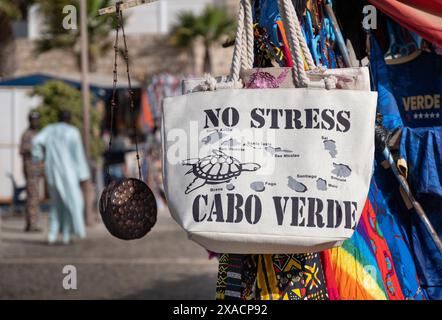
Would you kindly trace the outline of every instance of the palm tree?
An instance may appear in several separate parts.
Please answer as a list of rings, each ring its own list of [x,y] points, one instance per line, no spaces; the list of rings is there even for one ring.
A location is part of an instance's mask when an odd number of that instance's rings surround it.
[[[210,73],[212,70],[212,64],[211,47],[215,44],[220,42],[223,37],[228,37],[232,36],[235,29],[235,21],[228,13],[225,9],[217,7],[207,6],[201,15],[196,15],[191,12],[184,12],[179,15],[177,24],[173,26],[170,35],[171,44],[180,48],[188,49],[193,49],[196,40],[201,39],[205,49],[204,60],[204,72]]]
[[[49,51],[53,49],[67,49],[74,54],[77,60],[79,70],[80,68],[80,50],[79,46],[80,32],[79,28],[72,30],[66,30],[62,28],[64,16],[62,9],[67,5],[74,5],[79,13],[79,1],[67,0],[39,0],[40,6],[40,11],[43,15],[44,19],[45,28],[42,39],[38,41],[37,47],[37,51],[41,53]],[[114,17],[110,15],[98,16],[98,9],[105,7],[110,6],[115,2],[111,0],[87,0],[87,19],[89,38],[89,51],[90,67],[91,71],[96,71],[97,63],[99,57],[106,53],[113,45],[109,35],[114,28],[116,22]]]

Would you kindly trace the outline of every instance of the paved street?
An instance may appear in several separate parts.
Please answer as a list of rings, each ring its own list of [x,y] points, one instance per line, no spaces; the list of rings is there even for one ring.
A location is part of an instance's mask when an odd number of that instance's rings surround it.
[[[158,223],[150,234],[143,239],[131,242],[121,241],[110,236],[101,223],[88,230],[88,239],[82,241],[78,240],[69,246],[56,245],[48,246],[45,241],[46,233],[34,234],[23,233],[23,221],[19,218],[3,218],[0,235],[0,299],[214,299],[217,268],[217,260],[209,261],[204,250],[189,240],[164,210],[159,215]],[[64,276],[62,270],[65,265],[72,265],[77,268],[78,284],[77,290],[64,290],[62,284]],[[46,218],[40,223],[42,227],[46,225]]]

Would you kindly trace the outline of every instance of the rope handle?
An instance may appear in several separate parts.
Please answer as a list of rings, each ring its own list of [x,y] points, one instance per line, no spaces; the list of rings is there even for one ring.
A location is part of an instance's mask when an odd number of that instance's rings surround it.
[[[291,56],[294,63],[293,71],[294,82],[296,87],[308,87],[309,81],[304,68],[304,58],[310,70],[316,69],[311,53],[303,36],[302,31],[296,11],[291,0],[278,0],[278,5],[282,21],[285,27],[288,32],[286,32],[287,38],[290,48]],[[254,48],[253,17],[251,0],[240,0],[240,4],[238,16],[238,23],[233,57],[231,69],[231,80],[234,84],[240,82],[240,73],[241,67],[244,69],[252,69],[254,60]]]
[[[304,38],[296,11],[291,0],[279,0],[278,3],[281,14],[281,17],[286,30],[289,30],[286,33],[288,40],[291,55],[294,65],[294,76],[295,86],[302,87],[307,87],[309,84],[309,80],[305,71],[304,64],[304,57],[310,70],[315,68],[312,57]]]

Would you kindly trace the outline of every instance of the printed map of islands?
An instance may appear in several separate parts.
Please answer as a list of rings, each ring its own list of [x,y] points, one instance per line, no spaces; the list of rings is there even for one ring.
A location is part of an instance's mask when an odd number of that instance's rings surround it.
[[[282,154],[291,154],[295,153],[291,150],[284,149],[280,147],[275,147],[268,145],[261,146],[260,144],[253,144],[249,143],[245,145],[239,141],[233,138],[231,138],[225,141],[221,142],[228,135],[220,131],[215,131],[202,139],[202,143],[207,145],[219,142],[222,147],[232,148],[237,147],[245,146],[257,149],[262,149],[274,156]],[[330,172],[337,177],[337,180],[345,182],[344,179],[350,176],[352,172],[351,168],[347,165],[333,162],[333,170]],[[293,176],[288,176],[287,186],[292,190],[299,193],[304,193],[308,191],[308,187],[303,183],[297,180]],[[331,158],[335,159],[338,154],[337,146],[335,141],[330,139],[325,139],[323,142],[325,150],[329,152]],[[264,192],[266,188],[266,184],[275,185],[277,183],[266,183],[262,181],[255,181],[250,184],[251,189],[256,192]],[[327,180],[321,178],[317,178],[316,183],[316,189],[320,191],[326,191],[328,188]],[[234,184],[230,183],[226,185],[226,189],[230,191],[234,190],[235,188]]]

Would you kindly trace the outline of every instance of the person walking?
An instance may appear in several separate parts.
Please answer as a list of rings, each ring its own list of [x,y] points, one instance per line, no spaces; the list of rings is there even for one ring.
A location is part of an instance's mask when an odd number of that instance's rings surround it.
[[[86,231],[84,217],[84,201],[80,184],[90,179],[90,172],[84,151],[81,136],[79,130],[70,124],[71,118],[70,112],[66,111],[61,111],[59,115],[59,122],[47,126],[38,134],[34,138],[32,142],[33,146],[32,150],[32,154],[35,161],[39,161],[44,160],[45,166],[45,171],[52,205],[49,217],[49,224],[48,241],[50,245],[56,241],[59,234],[61,232],[64,245],[71,243],[71,235],[76,235],[81,238],[86,238]]]
[[[26,182],[26,195],[25,215],[26,217],[25,232],[39,232],[42,230],[38,228],[39,204],[40,204],[39,193],[39,184],[43,175],[43,166],[41,162],[32,162],[32,140],[37,133],[39,128],[40,116],[37,111],[31,111],[28,118],[29,122],[29,127],[22,135],[20,147],[20,155],[22,156],[23,166],[23,171]]]

